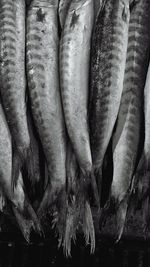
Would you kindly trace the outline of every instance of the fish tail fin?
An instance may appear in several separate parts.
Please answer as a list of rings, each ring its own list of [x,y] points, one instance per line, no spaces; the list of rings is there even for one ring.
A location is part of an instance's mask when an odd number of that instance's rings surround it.
[[[141,158],[135,173],[134,177],[134,181],[132,191],[132,200],[133,206],[134,206],[136,210],[141,208],[143,202],[149,195],[150,191],[149,187],[150,181],[150,165],[147,161],[147,159],[144,153],[143,154]]]
[[[60,186],[56,185],[52,186],[53,185],[48,184],[45,191],[42,201],[39,208],[37,212],[39,220],[43,223],[46,223],[46,220],[47,216],[51,216],[52,218],[52,228],[56,228],[58,234],[60,239],[61,239],[61,235],[63,235],[65,218],[66,218],[66,190],[65,186]]]
[[[85,203],[84,211],[83,224],[83,228],[85,239],[86,245],[89,245],[90,243],[91,249],[91,254],[93,254],[95,250],[95,232],[94,227],[92,214],[89,202],[87,200]]]
[[[15,208],[13,208],[13,211],[20,229],[25,239],[29,244],[30,242],[30,236],[33,225],[32,221],[26,220],[24,218],[20,212]]]
[[[73,203],[74,202],[70,203],[68,203],[66,219],[65,225],[65,229],[63,239],[63,251],[65,256],[67,257],[71,257],[71,247],[72,239],[75,243],[76,237],[76,233],[75,216],[75,210],[76,210],[75,206],[75,202]]]
[[[17,184],[19,177],[21,166],[22,168],[23,160],[21,156],[20,158],[20,156],[14,145],[12,143],[12,173],[11,186],[13,191],[14,191],[17,185]]]
[[[115,221],[114,228],[115,226],[114,232],[116,233],[115,235],[115,239],[118,243],[122,236],[124,228],[126,216],[128,204],[127,203],[127,199],[126,197],[124,198],[120,201],[116,200],[114,197],[110,197],[110,198],[107,202],[102,210],[100,217],[99,225],[100,227],[100,231],[106,225],[107,221],[108,221],[114,217]]]
[[[103,208],[102,209],[100,214],[99,223],[99,227],[101,231],[104,226],[105,228],[105,226],[107,222],[112,216],[113,215],[116,213],[117,207],[115,199],[112,197],[110,197]]]
[[[27,242],[31,241],[30,240],[30,234],[33,229],[38,235],[43,236],[43,231],[40,223],[37,216],[30,203],[28,200],[27,196],[25,194],[24,202],[22,203],[18,202],[14,201],[12,203],[12,208],[19,226],[22,233]]]

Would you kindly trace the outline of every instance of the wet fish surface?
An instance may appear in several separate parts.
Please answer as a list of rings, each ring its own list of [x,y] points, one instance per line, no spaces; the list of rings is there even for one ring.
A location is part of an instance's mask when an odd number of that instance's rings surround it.
[[[30,233],[32,229],[41,234],[41,227],[37,217],[24,191],[23,186],[23,182],[21,173],[19,174],[19,178],[16,185],[15,189],[13,191],[11,186],[12,182],[11,180],[12,178],[11,174],[12,172],[12,148],[10,132],[8,128],[8,127],[1,103],[0,104],[0,158],[0,184],[3,194],[3,196],[5,196],[10,200],[15,217],[18,223],[19,227],[23,234],[26,240],[29,242],[30,238]]]
[[[62,33],[60,47],[60,71],[61,89],[63,106],[65,118],[67,129],[77,160],[84,175],[88,176],[91,172],[92,167],[92,163],[90,146],[88,128],[87,112],[89,84],[89,70],[90,50],[90,46],[92,29],[94,14],[93,2],[90,0],[85,0],[81,1],[73,0],[71,3],[66,19],[65,26]]]
[[[41,1],[33,0],[29,8],[27,14],[27,40],[26,44],[27,48],[27,72],[29,91],[33,116],[39,135],[45,155],[49,179],[41,204],[38,210],[38,214],[41,219],[47,212],[51,212],[53,204],[57,205],[56,212],[59,205],[59,217],[62,219],[64,215],[62,206],[64,202],[62,198],[65,197],[66,175],[66,170],[65,166],[66,162],[66,135],[60,96],[58,61],[58,47],[59,43],[58,34],[58,23],[57,19],[58,1]]]
[[[82,223],[82,229],[86,238],[86,243],[91,243],[91,252],[93,252],[95,248],[95,236],[91,211],[87,189],[92,169],[92,162],[89,138],[88,119],[88,106],[89,84],[89,70],[90,54],[91,38],[94,20],[94,10],[93,1],[89,0],[83,0],[81,1],[73,0],[70,5],[67,14],[63,30],[61,34],[60,51],[60,78],[63,107],[68,134],[71,143],[70,158],[67,162],[69,162],[67,169],[70,174],[68,174],[69,184],[73,194],[68,193],[69,197],[72,196],[72,201],[67,210],[67,221],[64,242],[64,247],[67,248],[68,254],[70,254],[71,238],[74,239],[80,220]]]
[[[149,60],[150,45],[150,32],[149,27],[150,19],[149,15],[150,9],[149,1],[143,0],[135,3],[131,11],[129,30],[129,35],[127,57],[123,92],[116,127],[115,133],[113,137],[113,162],[114,166],[113,175],[113,179],[111,187],[110,197],[102,213],[103,218],[107,220],[107,216],[115,212],[117,232],[116,230],[116,235],[118,240],[121,238],[123,232],[126,216],[130,191],[132,188],[132,180],[136,165],[137,158],[140,139],[140,134],[143,116],[143,107],[144,89],[145,83]]]
[[[0,84],[1,89],[0,89],[2,101],[7,119],[8,124],[11,132],[13,144],[13,178],[12,183],[14,187],[18,176],[19,170],[24,164],[28,162],[27,166],[28,174],[31,179],[34,179],[34,170],[32,164],[32,157],[33,157],[30,146],[30,139],[27,122],[26,105],[26,88],[25,65],[25,4],[24,0],[1,0],[0,17],[0,30],[1,34],[0,39],[0,73],[1,77]]]
[[[129,1],[119,0],[107,0],[102,3],[98,14],[92,40],[91,64],[90,75],[91,73],[90,86],[89,116],[90,128],[90,135],[92,155],[94,172],[97,176],[99,187],[99,193],[101,196],[101,191],[102,167],[105,154],[110,141],[118,113],[120,104],[123,87],[123,81],[125,69],[126,57],[128,38],[128,31],[130,14],[129,9]]]
[[[149,64],[144,91],[144,112],[145,132],[144,147],[142,153],[137,169],[134,176],[133,191],[133,195],[136,205],[135,209],[141,206],[142,206],[143,214],[143,226],[146,231],[150,220],[149,203],[149,198],[150,178],[150,124],[149,120],[150,108],[150,66]]]

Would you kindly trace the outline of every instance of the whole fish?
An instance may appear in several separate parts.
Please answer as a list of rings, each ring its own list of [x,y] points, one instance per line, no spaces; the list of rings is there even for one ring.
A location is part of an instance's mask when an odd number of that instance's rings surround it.
[[[64,113],[66,125],[70,140],[74,150],[74,152],[81,170],[85,177],[90,177],[92,169],[92,162],[90,146],[88,123],[88,105],[89,83],[89,73],[90,51],[91,37],[94,19],[94,9],[92,0],[72,0],[69,8],[61,36],[60,49],[60,72],[61,90]]]
[[[25,4],[24,0],[1,0],[0,9],[0,33],[1,31],[0,40],[0,90],[3,104],[8,124],[11,132],[13,145],[13,176],[12,183],[14,187],[19,174],[19,170],[23,164],[28,162],[28,173],[31,179],[34,179],[34,172],[33,168],[32,161],[33,156],[30,147],[30,138],[28,130],[26,110],[26,88],[25,65]]]
[[[91,76],[90,83],[89,119],[90,125],[90,135],[93,165],[94,171],[97,177],[97,181],[99,186],[99,195],[101,195],[101,191],[102,167],[105,154],[112,135],[112,134],[117,117],[123,88],[123,80],[125,69],[126,56],[128,39],[128,30],[130,13],[129,10],[129,0],[107,0],[102,2],[97,18],[93,34],[91,60],[91,68],[90,72]]]
[[[60,0],[59,3],[59,17],[62,30],[63,29],[65,22],[67,14],[69,7],[70,4],[72,0]]]
[[[23,186],[23,182],[22,177],[20,172],[19,177],[16,186],[13,191],[11,186],[12,180],[11,182],[12,176],[11,177],[12,169],[12,149],[11,138],[10,134],[5,117],[1,103],[0,104],[0,185],[2,189],[3,195],[7,197],[10,201],[18,224],[19,224],[19,227],[23,234],[26,240],[29,242],[30,237],[30,233],[32,229],[32,228],[36,231],[41,234],[41,228],[37,217],[29,202],[29,201],[24,191]]]
[[[141,204],[143,208],[143,226],[146,231],[150,220],[149,203],[150,183],[150,123],[149,119],[150,109],[150,63],[149,65],[144,91],[144,112],[145,132],[144,146],[143,150],[137,169],[135,173],[133,187],[133,193],[134,199],[136,203],[136,207],[138,207],[140,203]]]
[[[140,140],[140,136],[143,114],[143,107],[144,89],[145,83],[149,60],[150,46],[150,31],[149,27],[150,19],[150,5],[148,0],[143,0],[136,2],[132,9],[130,19],[127,57],[123,92],[116,126],[116,130],[113,139],[113,160],[114,166],[112,186],[109,200],[104,209],[104,212],[102,212],[103,220],[107,219],[107,215],[115,211],[117,232],[117,238],[120,239],[123,232],[130,193],[132,186],[132,180],[136,165],[138,151]]]
[[[58,23],[57,19],[58,1],[50,0],[41,1],[33,0],[27,12],[27,34],[26,41],[27,63],[27,73],[29,92],[33,116],[41,141],[45,155],[48,170],[49,180],[40,206],[38,212],[39,217],[43,217],[47,211],[51,212],[52,205],[56,204],[56,212],[59,207],[59,213],[60,218],[64,216],[63,199],[65,197],[66,177],[66,135],[60,96],[58,60],[58,47],[59,43],[58,34]]]

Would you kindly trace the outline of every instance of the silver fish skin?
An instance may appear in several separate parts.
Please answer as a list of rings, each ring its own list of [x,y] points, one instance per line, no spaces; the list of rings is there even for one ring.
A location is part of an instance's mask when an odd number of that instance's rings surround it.
[[[59,17],[62,30],[63,29],[65,22],[67,14],[69,8],[69,4],[70,5],[72,0],[60,0],[59,3]]]
[[[123,81],[125,69],[126,58],[128,38],[128,31],[130,14],[129,9],[129,1],[119,0],[107,0],[103,2],[98,14],[95,27],[93,33],[91,55],[91,67],[90,72],[91,76],[90,83],[89,115],[90,133],[91,147],[93,163],[93,168],[98,180],[99,188],[99,194],[101,194],[102,165],[107,148],[110,141],[118,113],[123,89]]]
[[[150,66],[149,64],[144,91],[144,112],[145,132],[144,147],[142,153],[139,163],[134,176],[133,187],[132,194],[134,201],[135,205],[135,209],[138,207],[142,207],[143,213],[143,227],[146,233],[150,220],[149,203],[150,173],[150,124],[149,120],[150,108]]]
[[[67,129],[75,154],[80,167],[84,175],[90,175],[92,168],[92,161],[91,154],[89,137],[88,120],[88,105],[89,83],[89,71],[90,51],[91,37],[94,19],[94,12],[93,1],[89,0],[80,0],[82,1],[73,0],[69,8],[61,37],[60,48],[60,73],[61,91],[62,97],[63,107]]]
[[[42,201],[38,213],[41,218],[55,201],[59,202],[58,197],[62,195],[60,192],[65,190],[66,178],[66,170],[65,166],[66,162],[66,136],[65,127],[62,108],[60,94],[58,60],[58,48],[59,44],[58,33],[58,24],[57,19],[58,1],[41,1],[33,0],[27,13],[27,34],[26,38],[27,66],[27,73],[29,92],[31,103],[31,107],[35,123],[43,148],[47,164],[49,179],[48,184]],[[63,205],[63,200],[59,204]]]
[[[132,180],[135,170],[139,146],[142,121],[144,92],[145,81],[149,62],[150,45],[150,31],[149,27],[150,19],[150,5],[148,0],[143,0],[137,2],[133,7],[130,18],[129,33],[126,67],[124,81],[124,85],[122,97],[117,121],[115,133],[113,137],[113,162],[114,164],[113,179],[111,187],[110,198],[104,210],[106,214],[111,213],[112,205],[116,211],[116,220],[117,234],[118,241],[121,237],[123,232],[126,216],[129,198],[132,187]]]
[[[30,149],[30,138],[28,130],[26,110],[26,88],[25,65],[25,4],[24,0],[1,0],[0,7],[0,30],[1,34],[0,39],[0,77],[1,75],[0,85],[1,89],[0,90],[3,104],[8,124],[12,135],[14,156],[13,178],[12,183],[15,184],[20,168],[27,159],[28,157],[28,162],[32,161],[32,157]],[[29,176],[34,179],[34,170],[28,168]]]
[[[11,182],[12,176],[11,177],[12,169],[12,148],[10,132],[8,128],[8,127],[1,103],[0,104],[0,185],[3,192],[3,195],[7,197],[11,202],[14,213],[18,224],[26,240],[29,242],[31,229],[32,230],[33,229],[39,233],[41,234],[41,228],[37,217],[28,200],[23,188],[23,182],[21,173],[19,174],[19,178],[16,185],[15,189],[13,191],[11,186],[12,180]]]

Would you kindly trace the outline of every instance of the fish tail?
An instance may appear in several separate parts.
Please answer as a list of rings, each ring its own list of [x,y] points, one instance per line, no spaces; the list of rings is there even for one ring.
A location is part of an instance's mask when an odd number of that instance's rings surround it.
[[[19,153],[16,149],[14,145],[12,145],[12,149],[13,147],[12,152],[12,174],[11,185],[14,192],[15,187],[16,188],[18,182],[21,166],[22,168],[23,163],[23,159]]]
[[[85,239],[86,245],[89,245],[90,243],[91,249],[91,254],[93,254],[95,250],[95,232],[94,227],[92,214],[89,202],[87,201],[85,202],[84,213],[83,224],[83,228]]]
[[[134,180],[132,192],[132,203],[136,210],[141,208],[142,204],[146,199],[149,195],[150,191],[149,186],[150,182],[150,164],[148,163],[146,155],[145,156],[144,152],[141,158],[134,176]]]
[[[115,236],[116,244],[121,238],[123,233],[125,222],[127,210],[128,205],[127,198],[128,197],[124,197],[121,201],[116,200],[114,197],[110,197],[110,198],[107,202],[102,210],[100,217],[99,225],[100,227],[100,231],[106,225],[107,221],[109,221],[113,216],[115,219],[115,232],[116,232]]]
[[[63,243],[63,251],[65,256],[67,257],[71,257],[71,247],[72,239],[75,243],[76,237],[76,233],[75,216],[75,203],[73,204],[72,202],[72,205],[68,205],[66,220],[65,233],[64,232]]]
[[[25,239],[29,244],[30,242],[30,236],[32,229],[33,224],[32,221],[26,220],[25,220],[20,212],[15,208],[13,208],[13,211],[20,229]]]
[[[116,198],[110,197],[103,208],[102,208],[99,221],[99,226],[100,230],[104,227],[105,227],[106,224],[112,216],[113,215],[116,213],[117,209],[117,204],[115,199]]]
[[[33,230],[41,236],[43,236],[43,231],[40,223],[32,207],[26,197],[25,198],[23,207],[16,205],[12,201],[12,208],[18,224],[21,231],[25,239],[29,244],[30,241],[30,235],[32,231]]]

